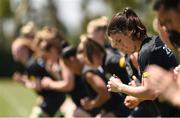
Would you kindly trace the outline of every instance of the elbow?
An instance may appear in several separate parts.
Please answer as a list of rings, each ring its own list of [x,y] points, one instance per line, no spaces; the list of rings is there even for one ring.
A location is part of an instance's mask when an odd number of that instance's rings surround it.
[[[107,92],[104,96],[106,97],[104,97],[106,102],[107,101],[111,98],[109,91],[108,94]]]
[[[101,106],[109,100],[111,96],[109,95],[111,94],[102,94],[98,96],[97,97],[98,100],[96,101],[98,101],[95,106],[96,107],[100,107]]]
[[[64,92],[68,92],[72,91],[74,87],[73,83],[66,83],[64,86],[65,90],[64,88]]]
[[[66,92],[69,92],[73,90],[73,86],[68,86],[66,90]]]
[[[111,97],[110,93],[108,91],[104,91],[104,95],[103,93],[102,97],[104,101],[104,102],[108,101]]]
[[[148,101],[149,100],[154,100],[158,97],[154,94],[153,94],[149,95]]]
[[[150,100],[154,100],[159,96],[159,92],[152,90],[147,90],[148,95],[147,99]]]

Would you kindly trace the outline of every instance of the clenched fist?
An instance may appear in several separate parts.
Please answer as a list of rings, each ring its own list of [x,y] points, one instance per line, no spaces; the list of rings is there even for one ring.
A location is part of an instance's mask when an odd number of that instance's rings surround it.
[[[122,82],[120,79],[121,78],[117,78],[119,77],[113,75],[113,77],[112,75],[108,82],[107,89],[108,87],[108,91],[115,92],[121,92],[121,88]]]

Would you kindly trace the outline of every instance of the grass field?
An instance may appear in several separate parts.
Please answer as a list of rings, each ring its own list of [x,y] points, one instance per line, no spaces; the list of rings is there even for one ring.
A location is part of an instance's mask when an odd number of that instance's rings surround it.
[[[11,116],[19,117],[21,116],[26,117],[30,114],[32,107],[35,105],[36,97],[35,93],[31,90],[27,89],[21,85],[17,83],[10,80],[11,79],[0,78],[0,117],[13,117]]]

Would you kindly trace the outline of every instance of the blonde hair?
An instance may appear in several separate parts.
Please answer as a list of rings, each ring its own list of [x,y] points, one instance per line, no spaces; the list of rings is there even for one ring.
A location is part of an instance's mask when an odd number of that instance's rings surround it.
[[[102,27],[107,27],[109,22],[107,17],[106,16],[102,16],[98,18],[90,21],[87,26],[87,33],[90,33],[96,30],[97,28]]]
[[[58,51],[62,51],[61,50],[63,46],[63,44],[66,44],[67,42],[62,32],[57,29],[53,27],[49,27],[47,26],[45,27],[37,33],[37,34],[34,41],[34,48],[38,50],[39,50],[39,49],[41,42],[45,42],[49,45],[50,44],[54,47],[58,49]]]
[[[20,30],[21,35],[26,37],[29,38],[34,38],[34,37],[36,33],[37,29],[34,23],[35,22],[30,21],[28,22],[24,25],[22,27]]]

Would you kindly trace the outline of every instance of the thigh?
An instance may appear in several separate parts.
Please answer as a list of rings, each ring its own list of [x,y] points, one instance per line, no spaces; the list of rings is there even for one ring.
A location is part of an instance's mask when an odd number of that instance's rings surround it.
[[[73,116],[76,117],[91,117],[91,115],[79,107],[77,107],[74,111]]]

